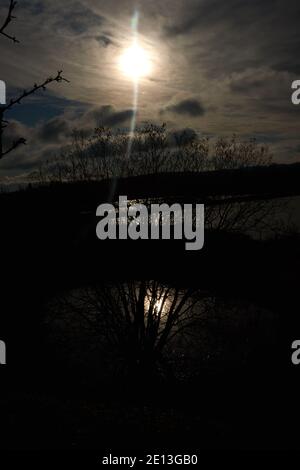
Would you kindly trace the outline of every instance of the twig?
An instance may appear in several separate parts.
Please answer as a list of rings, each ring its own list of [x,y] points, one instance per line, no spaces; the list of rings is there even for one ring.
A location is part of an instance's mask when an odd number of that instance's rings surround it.
[[[0,34],[11,40],[15,43],[19,43],[19,42],[16,38],[16,37],[10,35],[5,32],[5,30],[12,20],[16,18],[17,17],[13,16],[13,11],[17,3],[16,1],[12,0],[10,0],[10,3],[6,19],[5,19],[3,24],[0,28]]]
[[[8,154],[14,150],[19,146],[23,144],[24,146],[26,143],[26,139],[22,138],[17,139],[19,140],[14,141],[12,145],[9,149],[2,153],[1,157],[2,157]]]
[[[59,83],[63,81],[69,83],[69,80],[68,80],[62,76],[62,71],[58,71],[57,75],[54,77],[50,77],[46,79],[43,83],[39,84],[39,85],[35,83],[33,87],[29,90],[24,90],[23,92],[18,98],[12,99],[10,101],[7,105],[2,108],[4,112],[12,108],[15,104],[20,104],[23,99],[35,93],[39,90],[41,89],[44,91],[46,90],[46,86],[50,84],[50,83],[57,82]]]
[[[39,84],[35,83],[33,87],[29,90],[24,90],[22,94],[18,97],[14,99],[11,99],[9,103],[5,106],[0,107],[0,159],[14,150],[21,145],[26,145],[26,139],[20,138],[14,142],[8,150],[3,151],[2,140],[3,142],[3,131],[7,126],[8,122],[4,118],[4,113],[12,108],[17,104],[20,104],[24,99],[40,90],[46,90],[46,86],[54,82],[59,83],[63,81],[69,83],[69,80],[63,77],[62,71],[58,71],[56,76],[47,78],[43,83]]]

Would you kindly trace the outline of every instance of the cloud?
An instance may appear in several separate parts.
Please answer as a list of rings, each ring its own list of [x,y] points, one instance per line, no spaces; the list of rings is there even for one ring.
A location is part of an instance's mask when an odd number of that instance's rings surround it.
[[[129,109],[126,110],[116,111],[114,107],[110,105],[106,105],[98,107],[92,108],[83,118],[86,122],[90,122],[91,120],[97,125],[102,125],[114,127],[120,125],[124,125],[129,122],[132,118],[134,114],[133,110]]]
[[[60,15],[55,15],[49,7],[48,12],[47,12],[46,7],[40,13],[48,13],[48,18],[51,18],[56,29],[59,33],[66,32],[78,35],[82,35],[91,31],[92,29],[99,30],[105,22],[105,17],[96,13],[89,5],[78,0],[65,1],[61,8]]]
[[[39,15],[45,12],[45,6],[43,2],[39,0],[23,0],[22,2],[22,6],[28,10],[29,10],[31,14],[35,15]]]
[[[178,2],[181,6],[175,17],[171,17],[164,23],[163,32],[165,38],[182,42],[188,40],[190,47],[195,49],[195,53],[198,57],[197,61],[212,75],[226,72],[240,71],[247,67],[261,66],[263,64],[268,65],[276,70],[299,73],[300,67],[300,58],[298,53],[300,45],[300,41],[298,32],[299,26],[300,5],[298,0],[290,0],[288,9],[284,0],[228,0],[224,1],[220,0],[188,0],[184,2]]]
[[[95,37],[95,38],[99,43],[102,47],[107,48],[108,46],[115,45],[114,41],[108,36],[110,35],[103,34],[101,35]]]
[[[197,117],[202,116],[204,115],[206,111],[204,107],[200,101],[196,99],[185,99],[175,104],[167,106],[163,112],[165,111],[181,115],[184,115],[192,117]]]
[[[182,8],[175,21],[167,23],[164,29],[166,35],[171,36],[183,35],[188,34],[195,29],[199,28],[208,30],[212,27],[217,27],[224,24],[232,26],[233,31],[241,31],[253,21],[263,18],[264,15],[273,13],[273,8],[277,2],[276,0],[264,0],[264,3],[259,0],[228,0],[225,2],[221,0],[202,0],[201,3],[197,0],[188,0],[182,4]]]
[[[289,0],[287,9],[285,0],[166,0],[140,0],[140,38],[153,60],[153,73],[142,81],[139,90],[139,121],[159,122],[165,112],[169,128],[193,126],[196,132],[208,135],[253,134],[257,129],[264,137],[276,132],[291,142],[290,149],[295,147],[297,138],[300,142],[298,125],[299,107],[291,105],[291,82],[300,75],[300,41],[299,30],[300,4],[298,0]],[[131,0],[63,0],[22,0],[16,7],[16,19],[8,28],[20,40],[20,44],[14,45],[4,39],[0,40],[1,72],[0,79],[6,81],[9,94],[18,96],[18,90],[22,90],[62,69],[71,83],[51,86],[48,91],[34,96],[6,116],[12,122],[11,130],[6,129],[6,137],[14,133],[28,138],[28,145],[1,162],[0,171],[18,171],[25,161],[31,164],[57,151],[69,137],[70,129],[76,127],[88,134],[99,124],[115,127],[127,127],[132,117],[132,83],[118,71],[118,57],[121,48],[127,47],[132,38],[131,23],[133,4]],[[0,4],[0,16],[6,13],[5,1]],[[17,121],[27,126],[17,130]]]
[[[41,125],[37,131],[37,138],[45,143],[57,143],[62,142],[65,138],[70,137],[71,131],[70,122],[65,119],[64,117],[58,116]]]
[[[0,176],[7,174],[19,174],[25,171],[29,172],[38,167],[40,163],[60,153],[61,150],[71,143],[71,138],[74,128],[82,131],[85,136],[89,137],[97,126],[104,125],[109,127],[126,126],[129,122],[133,115],[133,111],[129,109],[117,109],[111,105],[106,105],[97,107],[93,106],[88,106],[84,112],[80,106],[78,108],[74,107],[70,110],[68,109],[60,115],[41,122],[37,121],[34,126],[29,126],[16,120],[11,119],[7,128],[5,129],[3,143],[5,149],[9,148],[13,142],[22,137],[27,140],[26,146],[21,146],[1,160],[0,169]]]

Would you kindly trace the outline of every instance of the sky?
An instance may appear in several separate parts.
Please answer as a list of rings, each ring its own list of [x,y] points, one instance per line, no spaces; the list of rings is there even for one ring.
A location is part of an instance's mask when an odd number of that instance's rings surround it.
[[[6,115],[10,122],[5,134],[6,143],[21,136],[29,142],[0,161],[0,178],[20,177],[31,172],[43,161],[58,153],[63,146],[70,141],[72,129],[92,129],[101,123],[114,127],[128,128],[132,116],[133,98],[133,81],[120,70],[120,58],[133,39],[132,20],[135,11],[139,12],[138,42],[146,52],[151,63],[151,71],[139,80],[138,124],[148,121],[159,123],[166,122],[170,131],[188,128],[193,129],[200,135],[212,137],[237,135],[241,139],[256,137],[258,141],[269,145],[276,162],[291,163],[300,160],[300,137],[299,128],[300,108],[291,103],[291,83],[300,77],[300,0],[155,0],[63,0],[19,0],[15,12],[16,17],[7,30],[18,38],[21,43],[15,44],[0,35],[0,79],[6,81],[9,97],[17,96],[24,88],[28,88],[61,70],[70,83],[52,84],[47,91],[35,95]],[[4,17],[9,0],[0,0],[0,17]]]

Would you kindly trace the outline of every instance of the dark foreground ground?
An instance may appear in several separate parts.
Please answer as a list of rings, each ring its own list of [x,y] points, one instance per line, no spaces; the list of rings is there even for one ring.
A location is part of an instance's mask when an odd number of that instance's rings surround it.
[[[4,431],[0,446],[4,449],[103,449],[110,448],[133,449],[167,448],[188,449],[299,449],[297,426],[300,418],[298,403],[300,369],[291,364],[291,344],[300,334],[298,286],[299,281],[299,236],[293,235],[267,241],[255,241],[244,236],[219,233],[207,233],[205,248],[199,253],[186,253],[181,242],[99,242],[95,236],[95,209],[100,201],[95,200],[89,212],[80,196],[75,202],[72,192],[66,192],[63,199],[29,191],[18,195],[3,195],[1,210],[1,277],[1,335],[8,344],[8,365],[1,368],[0,413]],[[101,369],[70,365],[65,356],[57,356],[57,350],[47,348],[47,333],[42,322],[45,304],[62,289],[69,289],[95,282],[116,278],[121,279],[166,279],[187,285],[198,284],[224,299],[239,299],[271,312],[270,331],[276,329],[276,337],[253,345],[253,353],[244,361],[199,364],[198,372],[188,377],[148,381],[115,378],[109,381],[103,379]]]

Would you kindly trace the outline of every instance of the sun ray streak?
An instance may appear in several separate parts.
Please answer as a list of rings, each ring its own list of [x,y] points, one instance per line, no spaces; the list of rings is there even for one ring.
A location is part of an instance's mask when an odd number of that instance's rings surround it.
[[[138,75],[133,77],[133,99],[132,116],[130,125],[126,155],[125,154],[124,169],[126,165],[126,162],[130,159],[136,128],[138,105],[139,83],[139,79]],[[137,8],[134,13],[132,18],[131,25],[133,36],[133,47],[138,47],[138,35],[139,17],[139,13]],[[117,181],[114,177],[112,184],[110,193],[109,200],[113,200],[116,191]]]
[[[126,155],[126,160],[128,160],[131,154],[133,141],[136,129],[136,122],[138,106],[138,99],[139,85],[138,76],[135,76],[133,83],[133,111],[129,135],[128,144]],[[138,10],[135,10],[132,20],[133,42],[134,46],[137,46],[138,42],[138,34],[139,18],[139,14]]]

